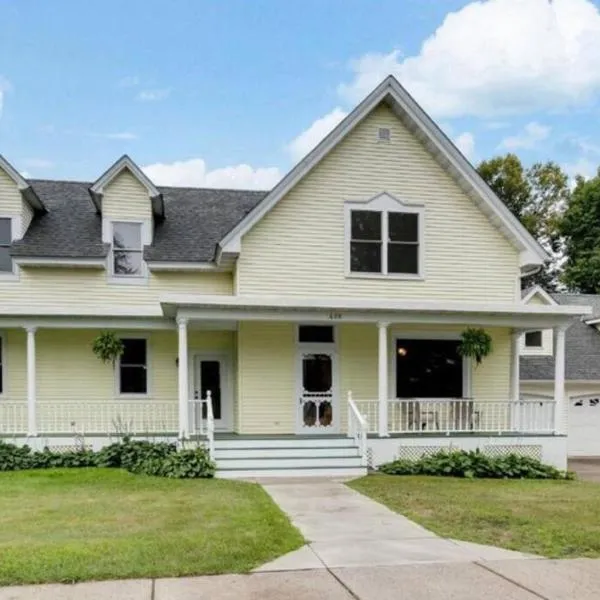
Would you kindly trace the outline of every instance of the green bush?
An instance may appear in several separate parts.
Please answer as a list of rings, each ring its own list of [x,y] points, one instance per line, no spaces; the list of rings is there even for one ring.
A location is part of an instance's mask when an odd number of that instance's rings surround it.
[[[574,474],[561,471],[550,465],[546,465],[535,459],[514,454],[495,457],[485,455],[478,450],[474,451],[455,450],[451,451],[443,450],[416,460],[398,459],[380,466],[378,471],[392,475],[421,475],[472,478],[541,479],[574,479]]]
[[[124,437],[123,441],[109,445],[98,452],[86,449],[63,452],[54,452],[47,448],[35,452],[28,446],[18,446],[0,441],[0,471],[10,471],[34,469],[96,467],[122,468],[134,473],[176,478],[206,478],[214,476],[215,464],[211,461],[207,450],[203,447],[178,451],[176,445],[162,442],[136,441]]]

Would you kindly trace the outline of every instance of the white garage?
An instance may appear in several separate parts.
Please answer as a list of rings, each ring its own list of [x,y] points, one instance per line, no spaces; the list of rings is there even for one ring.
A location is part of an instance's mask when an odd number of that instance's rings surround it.
[[[595,395],[573,396],[569,398],[568,433],[568,455],[571,457],[581,457],[600,456],[600,393]]]

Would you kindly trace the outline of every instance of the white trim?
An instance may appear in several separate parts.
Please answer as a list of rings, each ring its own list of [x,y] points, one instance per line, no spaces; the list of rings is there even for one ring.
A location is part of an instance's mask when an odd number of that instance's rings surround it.
[[[453,176],[479,200],[481,208],[516,248],[521,251],[521,267],[525,269],[532,265],[541,265],[548,257],[546,252],[488,186],[450,140],[421,108],[394,77],[390,75],[372,92],[303,159],[286,175],[248,215],[221,240],[217,257],[222,253],[239,253],[241,248],[241,238],[266,214],[335,147],[382,102],[387,100],[402,117],[408,120],[423,143],[432,145],[433,153],[450,171]]]
[[[190,397],[189,388],[189,365],[187,319],[177,318],[177,345],[178,349],[177,358],[178,384],[178,409],[179,431],[178,435],[180,439],[186,439],[189,435],[189,401]]]
[[[35,267],[42,267],[59,268],[63,267],[74,268],[98,268],[102,269],[106,268],[106,258],[60,258],[38,257],[22,257],[16,256],[12,259],[18,266]]]
[[[423,280],[425,277],[425,205],[406,202],[386,192],[383,192],[366,200],[349,200],[344,202],[344,257],[345,277],[349,278],[368,279]],[[381,214],[381,272],[355,272],[351,270],[350,250],[352,225],[351,220],[352,212],[356,210],[377,212]],[[418,272],[414,274],[410,273],[388,273],[388,225],[390,212],[414,214],[418,214]]]
[[[556,305],[558,304],[550,295],[546,290],[539,286],[533,286],[528,292],[522,299],[522,302],[526,304],[536,295],[540,296],[545,303],[549,305]]]
[[[0,402],[5,399],[10,397],[7,388],[7,358],[7,353],[6,349],[7,345],[7,341],[6,338],[7,334],[5,330],[0,330],[0,372],[2,384],[2,388],[0,390]]]
[[[0,316],[0,327],[7,328],[19,328],[24,326],[24,321],[40,329],[116,329],[120,330],[135,329],[166,330],[175,330],[174,320],[161,317],[156,319],[132,318],[125,318],[121,320],[115,317],[95,318],[70,318],[34,317],[18,318],[4,317]],[[211,323],[209,329],[219,328],[221,330],[226,327],[221,323]],[[205,323],[201,323],[199,328],[204,328]]]
[[[191,271],[208,272],[230,272],[233,267],[220,267],[214,263],[200,262],[190,262],[146,261],[146,265],[150,271],[180,271],[187,272]]]
[[[36,328],[31,326],[26,326],[26,357],[27,397],[27,419],[28,425],[27,430],[29,436],[37,436],[36,402],[37,391],[36,380],[37,371],[36,358],[36,340],[35,338]]]
[[[189,397],[194,398],[195,391],[196,375],[198,378],[198,382],[201,387],[200,374],[195,372],[198,363],[204,361],[216,361],[220,363],[221,393],[221,419],[215,419],[215,428],[219,431],[225,431],[229,432],[234,430],[234,394],[232,358],[231,353],[226,351],[211,351],[204,349],[188,348],[188,381]]]
[[[150,334],[140,334],[139,332],[131,333],[124,331],[119,331],[117,337],[120,339],[142,339],[146,341],[146,393],[121,393],[120,377],[121,357],[115,362],[115,400],[122,399],[147,399],[152,398],[152,370]]]

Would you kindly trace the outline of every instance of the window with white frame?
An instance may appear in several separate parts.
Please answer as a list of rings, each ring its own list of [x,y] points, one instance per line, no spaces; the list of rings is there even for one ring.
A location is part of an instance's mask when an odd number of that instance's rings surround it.
[[[142,223],[128,222],[120,222],[116,221],[112,223],[112,272],[114,276],[121,277],[140,277],[144,276],[143,261]]]
[[[350,273],[367,273],[389,275],[419,275],[421,270],[420,245],[420,223],[421,215],[417,212],[407,212],[387,210],[371,210],[351,209],[350,214]]]
[[[124,347],[124,351],[119,360],[119,394],[147,394],[148,390],[147,347],[147,340],[143,338],[121,338]]]
[[[13,266],[12,259],[10,255],[10,249],[12,242],[12,218],[0,218],[0,273],[13,272]]]

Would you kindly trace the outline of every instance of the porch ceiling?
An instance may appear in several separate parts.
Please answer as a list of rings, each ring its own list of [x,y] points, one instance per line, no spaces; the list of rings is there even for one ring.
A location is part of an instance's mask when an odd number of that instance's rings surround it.
[[[521,328],[543,328],[568,324],[573,318],[591,315],[592,307],[567,305],[533,305],[498,303],[476,303],[447,301],[381,300],[369,298],[321,298],[262,296],[166,295],[161,298],[161,305],[165,316],[187,318],[191,320],[247,320],[349,322],[427,323],[455,323],[475,325],[494,325]]]

